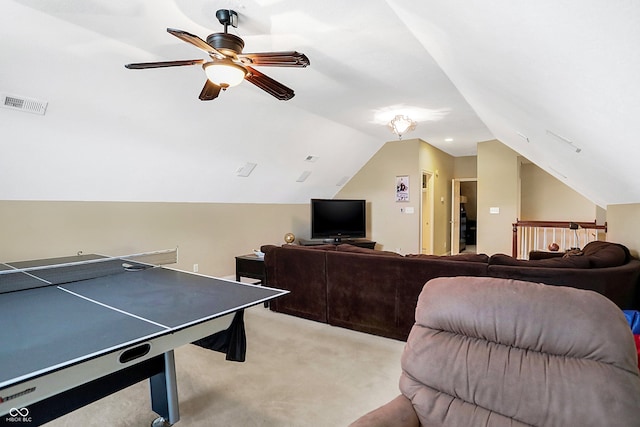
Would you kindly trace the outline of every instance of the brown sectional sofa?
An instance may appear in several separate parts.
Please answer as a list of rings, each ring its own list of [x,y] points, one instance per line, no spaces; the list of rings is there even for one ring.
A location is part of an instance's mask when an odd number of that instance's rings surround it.
[[[346,244],[307,247],[296,245],[264,245],[261,249],[265,254],[266,285],[291,291],[290,295],[274,300],[271,304],[272,310],[338,326],[405,341],[413,324],[417,299],[426,281],[438,277],[467,276],[486,276],[508,278],[593,290],[606,296],[623,309],[636,308],[636,292],[640,276],[640,261],[632,258],[624,246],[607,242],[593,242],[584,247],[582,254],[564,258],[557,256],[527,261],[515,259],[506,255],[464,254],[451,256],[415,255],[402,256],[397,253],[360,248]]]
[[[564,253],[534,252],[530,254],[530,260],[518,260],[506,255],[501,254],[493,255],[490,259],[488,269],[489,276],[503,278],[509,278],[555,285],[561,285],[595,291],[607,297],[623,309],[638,309],[640,295],[638,289],[640,274],[640,261],[633,259],[626,247],[620,244],[602,241],[595,241],[587,244],[578,255],[568,256]]]

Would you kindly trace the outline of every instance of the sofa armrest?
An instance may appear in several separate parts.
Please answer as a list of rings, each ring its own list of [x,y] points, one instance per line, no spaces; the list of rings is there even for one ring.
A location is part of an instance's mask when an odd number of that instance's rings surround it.
[[[276,245],[270,244],[260,245],[260,251],[266,254],[268,252],[274,249],[279,248],[281,247]]]
[[[366,414],[355,421],[348,427],[420,427],[420,423],[416,413],[410,400],[403,395],[399,395],[398,397],[386,404]]]

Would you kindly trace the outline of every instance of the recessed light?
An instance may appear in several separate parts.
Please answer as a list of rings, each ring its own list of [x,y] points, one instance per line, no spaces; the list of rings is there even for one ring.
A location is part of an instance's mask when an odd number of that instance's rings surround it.
[[[453,140],[453,138],[447,138],[443,141],[448,142],[452,142]]]

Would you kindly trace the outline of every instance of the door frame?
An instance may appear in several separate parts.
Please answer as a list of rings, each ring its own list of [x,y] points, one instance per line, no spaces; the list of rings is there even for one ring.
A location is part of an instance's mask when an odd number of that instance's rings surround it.
[[[477,182],[477,178],[452,178],[451,217],[450,223],[451,227],[451,255],[455,255],[459,253],[460,243],[459,239],[460,235],[459,227],[460,227],[460,182]]]
[[[421,177],[421,189],[420,212],[419,243],[420,253],[424,253],[423,248],[427,249],[428,253],[433,255],[434,245],[434,174],[432,171],[422,170]],[[427,248],[424,244],[424,226],[427,221],[429,225],[430,239]],[[425,218],[424,205],[424,196],[426,192],[426,202],[429,207],[429,219]],[[424,184],[426,176],[428,176],[428,182],[429,184],[425,190]]]

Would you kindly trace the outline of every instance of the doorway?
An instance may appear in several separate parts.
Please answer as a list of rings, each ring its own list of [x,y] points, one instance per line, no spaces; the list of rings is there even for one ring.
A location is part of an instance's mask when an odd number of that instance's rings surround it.
[[[476,253],[477,217],[477,178],[471,178],[469,179],[452,179],[452,205],[451,232],[451,254],[454,255],[462,252],[469,253]]]
[[[431,172],[423,171],[422,176],[421,212],[420,232],[421,238],[421,254],[433,254],[433,200],[434,196],[433,185],[433,175]]]

